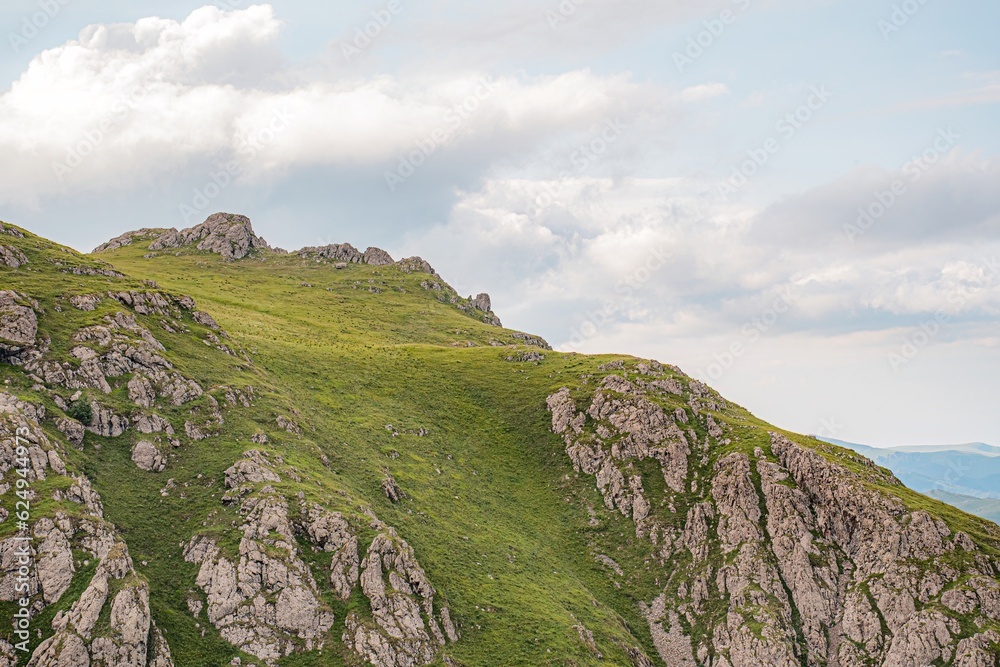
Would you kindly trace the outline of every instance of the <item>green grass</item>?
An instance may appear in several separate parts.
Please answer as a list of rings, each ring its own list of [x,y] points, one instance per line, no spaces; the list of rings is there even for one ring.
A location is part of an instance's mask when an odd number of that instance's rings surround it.
[[[297,493],[361,522],[367,506],[408,540],[438,592],[436,607],[449,606],[463,636],[444,653],[466,665],[630,665],[625,648],[639,646],[653,658],[656,654],[638,603],[652,601],[669,581],[675,592],[682,581],[652,559],[648,541],[637,539],[632,521],[606,509],[591,477],[573,472],[561,438],[551,433],[545,397],[566,385],[581,402],[607,372],[597,367],[621,356],[590,357],[546,351],[542,363],[507,363],[514,332],[485,325],[449,302],[453,292],[422,289],[426,274],[407,274],[394,267],[351,266],[343,270],[292,255],[271,255],[231,263],[189,248],[148,258],[141,243],[92,259],[29,235],[20,245],[32,263],[17,272],[0,268],[2,284],[40,300],[40,329],[51,338],[51,355],[68,359],[72,333],[121,308],[106,298],[96,312],[84,313],[69,305],[68,296],[128,289],[154,290],[143,281],[61,273],[69,265],[100,267],[103,259],[127,275],[155,280],[161,290],[194,296],[200,310],[210,312],[230,335],[223,343],[249,354],[252,364],[203,344],[209,331],[185,315],[183,331],[165,333],[157,316],[137,318],[166,345],[168,361],[206,388],[256,386],[254,406],[224,409],[225,425],[217,437],[171,449],[167,471],[155,475],[139,471],[129,458],[136,433],[111,441],[88,434],[83,452],[71,451],[69,462],[88,475],[102,495],[107,518],[119,528],[139,572],[150,584],[154,617],[168,639],[177,667],[226,665],[237,654],[204,619],[193,619],[185,604],[190,595],[201,596],[194,583],[198,567],[183,561],[181,544],[202,531],[221,537],[223,549],[236,550],[238,510],[222,504],[223,472],[248,449],[261,448],[280,455],[302,477],[298,483],[285,474],[278,490],[289,497]],[[770,450],[767,426],[735,405],[713,415],[737,433],[732,443],[717,447],[707,465],[696,467],[702,484],[697,494],[676,494],[674,513],[654,502],[654,512],[665,523],[682,527],[688,507],[709,496],[708,480],[715,461],[733,451]],[[997,527],[892,484],[843,450],[788,434],[869,479],[872,486],[901,498],[911,508],[926,508],[982,543],[995,544]],[[327,649],[282,660],[284,667],[338,667],[358,663],[338,642],[347,612],[368,613],[361,594],[344,603],[334,598],[322,576],[316,575],[325,599],[337,617]],[[651,499],[669,494],[656,464],[636,464]],[[40,400],[18,370],[0,365],[0,381],[10,380],[9,390]],[[204,397],[188,407],[157,409],[181,433],[190,408],[208,404]],[[408,497],[398,504],[389,503],[379,485],[390,473]],[[573,626],[581,623],[594,632],[600,659],[585,646]],[[107,396],[86,392],[123,411],[132,410],[123,390]],[[612,577],[593,557],[600,553],[614,558],[627,574]],[[303,428],[300,437],[277,428],[277,416],[291,417]],[[707,618],[724,618],[729,600],[711,600]],[[327,560],[302,548],[303,556],[320,572]],[[679,397],[662,399],[669,412],[687,405]],[[270,436],[265,448],[250,443],[258,431]],[[695,637],[711,636],[708,624],[690,628]],[[169,477],[177,484],[168,497],[159,493]],[[709,560],[717,568],[724,556],[715,552]],[[687,571],[682,554],[674,572]],[[692,420],[691,426],[703,438],[704,427]]]

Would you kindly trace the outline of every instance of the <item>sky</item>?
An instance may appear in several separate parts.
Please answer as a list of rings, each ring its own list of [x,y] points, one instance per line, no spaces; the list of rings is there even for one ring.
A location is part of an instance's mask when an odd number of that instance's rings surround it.
[[[1000,114],[1000,3],[984,0],[517,0],[501,3],[392,0],[350,3],[153,0],[7,0],[0,10],[0,218],[83,251],[132,228],[193,226],[215,211],[243,213],[271,244],[289,249],[342,242],[424,257],[461,293],[488,292],[506,326],[543,335],[559,351],[633,354],[677,365],[767,421],[791,430],[879,446],[1000,442]]]

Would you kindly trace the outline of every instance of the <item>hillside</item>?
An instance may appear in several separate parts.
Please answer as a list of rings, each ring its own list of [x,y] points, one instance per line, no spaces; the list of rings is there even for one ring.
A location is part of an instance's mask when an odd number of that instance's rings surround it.
[[[0,225],[0,519],[0,616],[30,615],[26,636],[0,629],[0,667],[119,667],[512,665],[770,667],[803,666],[996,667],[1000,650],[1000,527],[905,488],[891,473],[854,452],[770,426],[670,365],[628,357],[553,353],[541,338],[503,328],[486,294],[463,299],[420,257],[397,261],[374,247],[362,252],[347,244],[287,252],[271,248],[242,216],[219,214],[191,230],[145,229],[114,239],[87,257],[9,225]]]

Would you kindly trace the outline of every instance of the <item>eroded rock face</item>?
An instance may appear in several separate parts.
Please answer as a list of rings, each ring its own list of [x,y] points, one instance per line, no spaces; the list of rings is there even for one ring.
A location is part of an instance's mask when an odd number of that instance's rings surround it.
[[[217,254],[228,260],[243,259],[255,251],[269,249],[268,244],[254,233],[250,220],[246,216],[223,213],[216,213],[209,217],[204,223],[182,231],[168,230],[158,237],[150,244],[149,249],[155,251],[197,244],[197,248]]]
[[[166,467],[167,462],[166,458],[158,448],[152,443],[148,441],[140,441],[133,446],[131,457],[136,466],[145,471],[150,472],[162,472]]]
[[[370,247],[363,253],[363,262],[370,265],[379,266],[386,266],[394,263],[394,261],[387,251],[374,247]]]
[[[143,228],[143,229],[131,231],[110,240],[94,249],[93,252],[98,253],[115,250],[131,245],[135,242],[158,237],[169,230],[158,228]]]
[[[18,248],[0,244],[0,265],[13,269],[17,269],[24,265],[28,264],[28,258]]]
[[[436,659],[438,649],[447,642],[434,613],[434,598],[436,592],[417,562],[411,547],[396,534],[395,530],[379,523],[375,524],[382,531],[373,541],[362,564],[361,587],[371,606],[372,620],[367,622],[352,612],[346,620],[343,641],[361,657],[376,667],[414,667],[431,663]]]
[[[12,345],[18,348],[34,345],[37,334],[38,324],[36,313],[26,300],[11,290],[2,290],[0,294],[0,344]]]
[[[348,243],[342,244],[334,244],[321,247],[306,247],[296,252],[300,257],[331,260],[335,262],[352,263],[356,264],[363,263],[364,258],[364,254]]]
[[[589,397],[582,406],[567,387],[548,397],[553,432],[563,436],[570,459],[577,471],[592,476],[610,511],[634,523],[637,536],[648,540],[650,559],[662,566],[663,593],[642,608],[660,658],[668,665],[710,665],[714,667],[865,667],[926,667],[937,664],[995,665],[997,658],[995,617],[1000,610],[998,569],[968,535],[956,534],[926,511],[909,509],[891,491],[899,481],[873,465],[859,472],[837,461],[832,448],[828,454],[776,434],[759,446],[740,445],[728,420],[727,405],[707,387],[657,363],[612,362],[601,369],[611,374],[587,382]],[[663,495],[652,495],[635,467],[639,461],[656,459],[665,483]],[[711,611],[720,599],[727,601],[724,611]]]
[[[66,477],[69,490],[57,492],[53,497],[56,509],[38,517],[31,527],[34,538],[33,560],[35,566],[30,579],[28,595],[35,600],[32,608],[36,615],[68,594],[76,569],[73,550],[83,551],[86,557],[98,563],[82,594],[64,611],[56,612],[51,624],[53,634],[36,648],[27,663],[32,667],[77,667],[86,666],[123,667],[173,667],[168,646],[153,625],[149,605],[149,586],[136,574],[128,549],[113,526],[104,520],[101,499],[84,477],[73,477],[67,468],[61,443],[46,438],[39,421],[46,416],[43,409],[0,392],[0,471],[6,478],[14,461],[12,445],[20,439],[28,450],[32,481],[46,480],[53,476]],[[0,598],[12,601],[25,594],[13,588],[19,568],[15,540],[0,541]],[[148,661],[151,646],[156,662]]]
[[[295,652],[322,648],[328,631],[333,623],[333,615],[322,603],[310,570],[299,557],[286,502],[279,496],[269,494],[265,492],[248,498],[241,507],[245,518],[237,558],[224,554],[212,539],[196,537],[185,549],[185,560],[202,565],[196,581],[206,594],[208,618],[228,642],[270,664]]]

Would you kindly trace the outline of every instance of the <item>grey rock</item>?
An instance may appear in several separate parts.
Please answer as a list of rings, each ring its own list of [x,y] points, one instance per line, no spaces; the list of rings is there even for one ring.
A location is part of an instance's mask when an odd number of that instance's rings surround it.
[[[131,231],[110,240],[94,249],[92,253],[98,253],[116,250],[123,247],[127,247],[137,241],[146,240],[162,235],[167,229],[155,229],[146,228],[138,230]]]
[[[162,472],[166,467],[167,462],[166,458],[154,444],[148,441],[140,441],[133,446],[131,457],[133,462],[142,470],[149,472]]]
[[[170,230],[166,231],[150,244],[149,249],[155,251],[171,248],[178,248],[197,243],[197,249],[211,252],[219,255],[228,260],[236,260],[245,258],[255,251],[269,249],[268,244],[254,233],[250,220],[246,216],[223,213],[217,213],[210,216],[204,223],[182,231]]]
[[[130,425],[127,418],[114,412],[109,408],[104,407],[95,401],[91,402],[92,417],[92,421],[87,430],[97,435],[110,438],[119,437],[127,431]]]
[[[427,261],[420,257],[413,257],[405,258],[395,263],[397,267],[406,274],[419,273],[424,273],[439,277],[437,273]]]
[[[385,479],[382,482],[382,489],[388,499],[393,503],[399,503],[405,496],[405,495],[398,485],[395,479],[391,475],[387,475]]]
[[[75,570],[70,542],[66,535],[49,518],[42,518],[34,525],[34,534],[39,543],[37,550],[36,570],[46,604],[54,604],[70,586]]]
[[[65,418],[61,418],[56,420],[55,424],[57,429],[66,436],[67,440],[77,447],[81,446],[84,440],[86,429],[84,425],[73,419]]]
[[[491,303],[491,299],[488,293],[480,293],[475,298],[469,297],[470,304],[476,309],[488,313],[492,311]]]
[[[242,508],[245,517],[237,562],[223,555],[212,539],[196,537],[184,548],[185,560],[201,565],[196,583],[207,595],[207,617],[225,639],[242,650],[271,664],[294,651],[300,639],[303,650],[323,649],[325,636],[333,623],[333,615],[319,600],[317,588],[309,569],[298,556],[296,544],[285,501],[278,496],[263,495],[246,498]]]
[[[330,579],[334,591],[341,600],[348,600],[358,582],[360,562],[357,537],[352,531],[349,524],[340,513],[329,512],[316,505],[307,508],[304,526],[312,542],[327,552],[333,554]]]
[[[28,258],[17,248],[12,246],[0,245],[0,265],[13,269],[17,269],[24,265],[28,264]]]
[[[98,295],[78,295],[70,297],[70,303],[76,308],[82,311],[88,311],[88,312],[96,310],[97,305],[101,304],[102,298]]]
[[[364,262],[364,255],[352,245],[348,243],[342,244],[333,244],[321,247],[307,247],[297,251],[297,255],[304,258],[324,259],[331,260],[344,264],[343,268],[352,263],[356,264]]]
[[[376,266],[384,266],[391,265],[395,262],[390,255],[385,251],[374,247],[370,247],[363,253],[363,263]]]
[[[9,290],[2,290],[0,294],[0,343],[10,343],[20,347],[34,345],[37,334],[38,323],[35,311],[28,305],[26,301],[14,292]]]

